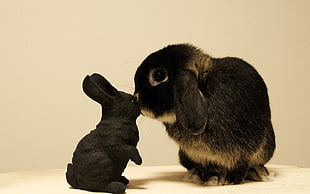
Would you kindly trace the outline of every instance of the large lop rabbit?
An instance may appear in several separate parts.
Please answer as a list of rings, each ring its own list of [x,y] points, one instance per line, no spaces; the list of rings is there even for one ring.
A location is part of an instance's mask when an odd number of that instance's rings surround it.
[[[140,165],[142,160],[136,148],[137,143],[139,139],[138,129],[136,123],[136,119],[140,113],[140,108],[132,95],[119,91],[112,86],[105,78],[98,74],[94,74],[85,78],[83,82],[83,90],[90,98],[102,105],[102,118],[96,129],[92,131],[79,142],[73,155],[72,163],[68,164],[66,176],[68,182],[73,188],[95,191],[99,191],[115,193],[121,193],[125,192],[126,186],[129,182],[122,174],[127,165],[128,161],[131,160]]]
[[[180,163],[189,170],[188,178],[195,182],[214,185],[239,184],[246,178],[257,180],[268,180],[268,171],[264,166],[273,155],[275,147],[275,139],[272,125],[267,88],[262,78],[254,68],[242,59],[230,57],[222,58],[213,58],[204,53],[200,49],[188,44],[177,44],[168,46],[149,55],[138,68],[135,75],[135,95],[141,106],[142,114],[163,122],[170,137],[178,143]]]

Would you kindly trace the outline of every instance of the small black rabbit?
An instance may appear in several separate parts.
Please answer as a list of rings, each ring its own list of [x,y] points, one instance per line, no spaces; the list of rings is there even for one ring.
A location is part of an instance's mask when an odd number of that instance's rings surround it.
[[[177,44],[168,46],[149,55],[138,68],[135,75],[135,96],[140,104],[142,114],[163,122],[170,137],[179,144],[179,156],[181,164],[189,170],[188,178],[195,182],[214,185],[239,184],[246,178],[257,180],[268,180],[268,171],[264,166],[273,155],[275,147],[275,138],[271,118],[267,88],[262,78],[253,67],[241,59],[230,57],[216,59],[204,54],[200,49],[188,44]]]
[[[138,129],[135,121],[140,114],[140,108],[132,95],[119,91],[112,86],[105,78],[98,74],[93,74],[86,77],[83,82],[83,90],[90,98],[101,104],[102,108],[102,118],[100,122],[93,131],[80,140],[73,155],[72,164],[68,164],[66,175],[67,181],[73,188],[114,193],[121,193],[125,192],[126,186],[129,182],[122,174],[130,159],[140,166],[142,160],[136,147],[139,138]]]

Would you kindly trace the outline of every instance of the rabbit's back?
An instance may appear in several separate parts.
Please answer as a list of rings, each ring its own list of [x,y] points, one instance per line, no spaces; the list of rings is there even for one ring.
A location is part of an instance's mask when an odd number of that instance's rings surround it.
[[[270,112],[268,95],[266,86],[262,78],[254,68],[243,60],[236,58],[227,57],[222,59],[214,59],[213,64],[212,64],[206,77],[205,85],[201,89],[206,97],[210,97],[209,101],[220,107],[222,103],[226,107],[232,109],[234,115],[242,114],[246,113],[252,115],[263,114],[270,118]],[[212,106],[213,104],[209,104]]]
[[[271,127],[269,101],[266,87],[264,81],[254,68],[242,60],[234,58],[221,59],[211,68],[207,77],[205,94],[208,105],[208,129],[224,134],[217,134],[232,138],[237,138],[236,141],[241,146],[248,137],[253,141],[259,144],[264,136],[269,130],[265,129]],[[238,142],[239,139],[242,142]]]
[[[215,60],[214,64],[211,68],[207,77],[206,91],[204,95],[207,96],[209,106],[208,109],[208,128],[205,137],[207,142],[211,142],[211,147],[218,152],[222,151],[233,154],[239,152],[240,157],[248,157],[251,161],[253,157],[260,158],[260,163],[263,164],[269,160],[274,152],[275,144],[273,128],[271,123],[271,119],[268,94],[266,86],[262,78],[253,67],[241,59],[229,57]]]
[[[232,167],[240,160],[246,160],[250,163],[258,163],[263,164],[270,159],[274,151],[275,146],[274,135],[270,117],[269,101],[266,87],[264,81],[254,68],[244,61],[237,58],[225,58],[221,59],[215,59],[205,78],[199,78],[204,81],[199,84],[202,92],[208,105],[208,121],[207,128],[204,133],[199,136],[195,136],[184,130],[180,130],[181,126],[177,123],[173,125],[167,125],[167,133],[180,144],[180,149],[185,151],[189,155],[197,162],[213,161],[227,167]]]
[[[95,180],[99,180],[104,183],[110,182],[112,179],[111,175],[113,167],[113,160],[109,157],[109,153],[102,147],[100,143],[100,139],[98,138],[96,133],[93,131],[81,139],[77,146],[75,152],[74,150],[72,161],[72,165],[70,170],[80,184],[86,184],[90,184],[86,182],[91,182]],[[81,188],[84,185],[80,185]]]

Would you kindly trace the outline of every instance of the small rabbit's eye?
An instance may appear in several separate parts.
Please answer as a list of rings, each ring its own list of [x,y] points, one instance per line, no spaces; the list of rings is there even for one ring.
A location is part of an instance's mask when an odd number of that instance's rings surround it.
[[[136,104],[137,102],[135,98],[133,96],[130,100],[130,102]]]
[[[166,69],[160,68],[159,69],[155,69],[151,70],[150,74],[149,75],[149,81],[152,86],[156,86],[163,82],[167,81],[168,79],[168,73]]]

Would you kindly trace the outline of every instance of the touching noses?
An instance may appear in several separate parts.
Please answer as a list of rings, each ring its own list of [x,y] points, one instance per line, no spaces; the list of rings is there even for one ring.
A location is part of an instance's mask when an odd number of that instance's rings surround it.
[[[134,93],[134,97],[137,103],[138,101],[139,103],[139,93],[135,91]]]

